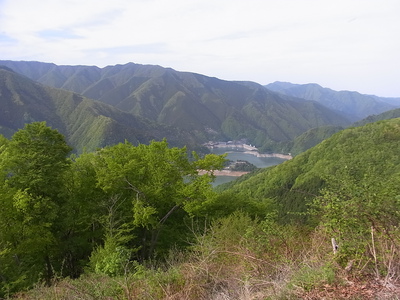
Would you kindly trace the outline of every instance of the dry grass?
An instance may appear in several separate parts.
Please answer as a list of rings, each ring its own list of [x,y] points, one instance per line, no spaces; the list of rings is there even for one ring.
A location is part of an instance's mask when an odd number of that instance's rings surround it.
[[[172,251],[165,263],[161,266],[138,266],[134,272],[128,272],[123,276],[111,278],[104,275],[88,274],[77,280],[65,279],[55,283],[52,287],[40,287],[15,297],[21,299],[61,299],[65,300],[80,299],[88,300],[101,299],[125,299],[206,300],[213,299],[218,300],[297,299],[400,299],[399,270],[400,264],[397,244],[390,240],[376,237],[374,241],[376,264],[374,258],[355,261],[352,271],[338,264],[331,249],[331,237],[322,229],[308,231],[303,228],[291,226],[279,226],[273,227],[272,223],[254,221],[247,217],[238,215],[215,224],[204,234],[198,234],[190,252]],[[377,278],[374,273],[375,266],[379,266],[381,270],[387,270]]]

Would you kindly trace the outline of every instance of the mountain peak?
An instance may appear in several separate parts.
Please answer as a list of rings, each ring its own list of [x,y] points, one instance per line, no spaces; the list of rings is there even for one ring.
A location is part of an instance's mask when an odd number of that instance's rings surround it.
[[[77,128],[85,132],[94,126],[87,121],[102,123],[101,130],[97,130],[98,140],[117,141],[108,135],[123,136],[123,132],[115,132],[118,126],[128,132],[133,132],[126,122],[135,121],[134,127],[141,127],[142,135],[139,140],[143,141],[143,136],[150,137],[164,135],[176,141],[181,133],[181,144],[203,143],[212,140],[231,140],[247,138],[248,142],[269,151],[282,151],[281,144],[289,142],[295,137],[312,128],[324,125],[344,126],[350,123],[343,116],[315,102],[297,99],[291,96],[283,96],[256,83],[248,82],[227,81],[188,72],[181,72],[159,66],[130,63],[123,65],[109,66],[102,68],[90,66],[58,66],[54,64],[4,61],[0,61],[1,64],[42,84],[47,94],[42,96],[38,91],[39,99],[46,96],[56,112],[53,116],[59,119],[58,123],[64,126],[62,130],[70,133]],[[91,110],[80,114],[77,110],[77,105],[82,107],[90,103],[88,98],[104,103],[92,104]],[[83,143],[76,132],[71,140],[82,147]],[[68,95],[60,90],[45,89],[44,85],[71,91]],[[23,89],[13,91],[17,96]],[[170,127],[169,134],[162,128]],[[146,120],[147,126],[137,120]],[[79,97],[86,100],[75,101]],[[158,127],[159,133],[153,129]]]

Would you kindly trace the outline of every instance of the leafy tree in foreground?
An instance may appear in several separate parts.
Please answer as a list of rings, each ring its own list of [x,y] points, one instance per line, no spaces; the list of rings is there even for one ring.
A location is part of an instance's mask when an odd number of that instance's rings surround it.
[[[5,144],[5,149],[0,153],[1,176],[0,191],[2,196],[1,201],[2,207],[0,219],[0,261],[5,265],[1,268],[6,271],[1,276],[8,286],[2,286],[2,289],[12,289],[16,287],[29,285],[42,278],[49,284],[56,267],[53,263],[57,256],[59,236],[59,216],[65,200],[63,177],[64,172],[68,169],[70,164],[67,156],[71,149],[66,143],[64,137],[57,131],[46,126],[45,122],[29,124],[14,134],[10,142]]]
[[[10,141],[0,137],[0,199],[2,207],[0,214],[0,280],[1,296],[29,287],[40,281],[50,284],[55,276],[79,277],[87,263],[96,272],[117,275],[125,265],[135,260],[143,260],[166,252],[172,245],[184,243],[189,230],[184,221],[200,214],[206,201],[216,196],[210,183],[214,178],[212,171],[223,167],[225,157],[212,154],[200,158],[194,152],[190,161],[185,148],[169,148],[166,140],[136,147],[128,142],[100,149],[94,153],[85,153],[78,157],[66,158],[71,149],[66,143],[63,136],[42,122],[29,124],[15,134]],[[199,170],[206,170],[202,176]]]
[[[116,218],[106,220],[109,227],[113,223],[108,232],[108,238],[114,238],[123,230],[131,236],[135,235],[136,239],[126,244],[132,249],[140,249],[139,259],[144,259],[153,255],[157,245],[159,249],[179,242],[179,232],[182,232],[184,218],[190,214],[195,214],[203,202],[213,193],[210,183],[213,178],[211,174],[198,175],[198,169],[207,170],[222,169],[225,157],[211,154],[201,158],[194,154],[195,160],[189,161],[185,148],[168,148],[168,144],[165,140],[160,142],[153,141],[150,145],[140,145],[136,147],[127,142],[103,149],[93,156],[93,162],[96,174],[97,186],[102,189],[105,194],[104,203],[109,208],[113,205],[113,201],[117,200],[118,204],[113,206],[117,208],[112,212]],[[162,238],[161,231],[168,232],[168,238]]]

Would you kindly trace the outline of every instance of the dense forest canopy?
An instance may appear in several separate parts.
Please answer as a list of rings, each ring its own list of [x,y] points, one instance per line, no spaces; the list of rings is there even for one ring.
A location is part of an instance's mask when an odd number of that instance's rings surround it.
[[[193,153],[190,161],[185,148],[169,148],[166,141],[153,142],[149,145],[134,146],[128,142],[104,148],[92,153],[69,157],[71,150],[60,133],[42,122],[28,124],[9,140],[2,137],[0,150],[1,182],[0,188],[2,207],[0,214],[0,273],[2,291],[16,291],[42,280],[49,284],[55,275],[78,277],[89,262],[95,270],[101,270],[108,274],[118,274],[120,266],[116,263],[108,266],[119,250],[122,257],[115,257],[117,261],[124,258],[142,261],[166,250],[182,237],[183,220],[196,214],[203,202],[210,200],[212,189],[210,183],[213,178],[212,170],[222,168],[225,159],[221,156],[210,154],[202,158]],[[199,169],[211,171],[203,175],[198,175]]]
[[[319,287],[337,283],[340,278],[372,276],[387,284],[395,284],[400,272],[400,233],[398,227],[400,219],[400,119],[390,119],[340,131],[316,146],[277,166],[255,171],[216,190],[212,188],[213,170],[221,169],[226,162],[225,157],[211,154],[201,157],[194,152],[189,155],[186,148],[170,148],[166,140],[136,146],[126,142],[73,156],[63,135],[42,122],[28,124],[9,139],[0,136],[0,200],[0,296],[6,297],[41,283],[53,286],[58,278],[66,294],[80,291],[81,295],[91,295],[92,277],[109,283],[97,288],[104,295],[140,299],[151,297],[161,299],[173,294],[195,299],[209,299],[225,293],[237,298],[242,297],[244,280],[252,287],[248,292],[282,297],[307,293]],[[44,290],[48,299],[54,298],[53,290]],[[332,237],[338,246],[333,254],[331,243]],[[267,279],[271,283],[258,285]]]

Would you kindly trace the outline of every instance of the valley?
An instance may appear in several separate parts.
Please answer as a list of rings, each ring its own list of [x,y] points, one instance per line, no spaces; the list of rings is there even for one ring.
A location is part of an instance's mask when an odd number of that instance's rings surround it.
[[[400,111],[398,98],[389,99],[346,91],[334,91],[315,84],[298,84],[275,82],[265,86],[252,82],[226,81],[204,75],[155,66],[130,63],[101,68],[93,66],[61,66],[42,62],[0,61],[0,277],[0,298],[11,299],[359,299],[396,299],[400,291],[400,213]],[[332,237],[340,246],[332,251]]]
[[[179,72],[169,68],[131,63],[100,68],[91,66],[59,66],[54,64],[35,62],[0,61],[5,68],[0,71],[10,78],[2,81],[3,86],[6,82],[14,82],[2,88],[11,95],[24,95],[21,99],[23,106],[16,106],[14,101],[9,103],[10,113],[18,117],[10,123],[4,123],[0,117],[0,131],[4,133],[17,130],[26,120],[37,121],[45,121],[66,134],[73,147],[79,152],[85,147],[91,150],[109,143],[122,142],[126,139],[132,142],[145,142],[166,137],[173,146],[186,145],[193,149],[210,140],[239,140],[244,137],[263,152],[271,152],[282,153],[283,147],[299,135],[313,128],[324,125],[345,126],[350,125],[350,121],[344,116],[314,101],[302,100],[274,92],[257,83],[228,81],[188,72]],[[35,106],[31,106],[33,93],[25,88],[41,84],[34,94],[39,96],[42,107],[55,107],[50,111],[35,112]],[[81,113],[70,113],[83,105],[76,100],[65,103],[67,92],[70,99],[83,99],[86,107]],[[29,85],[19,83],[31,80]],[[82,125],[89,119],[93,119],[90,123]],[[97,126],[90,128],[95,122]]]

